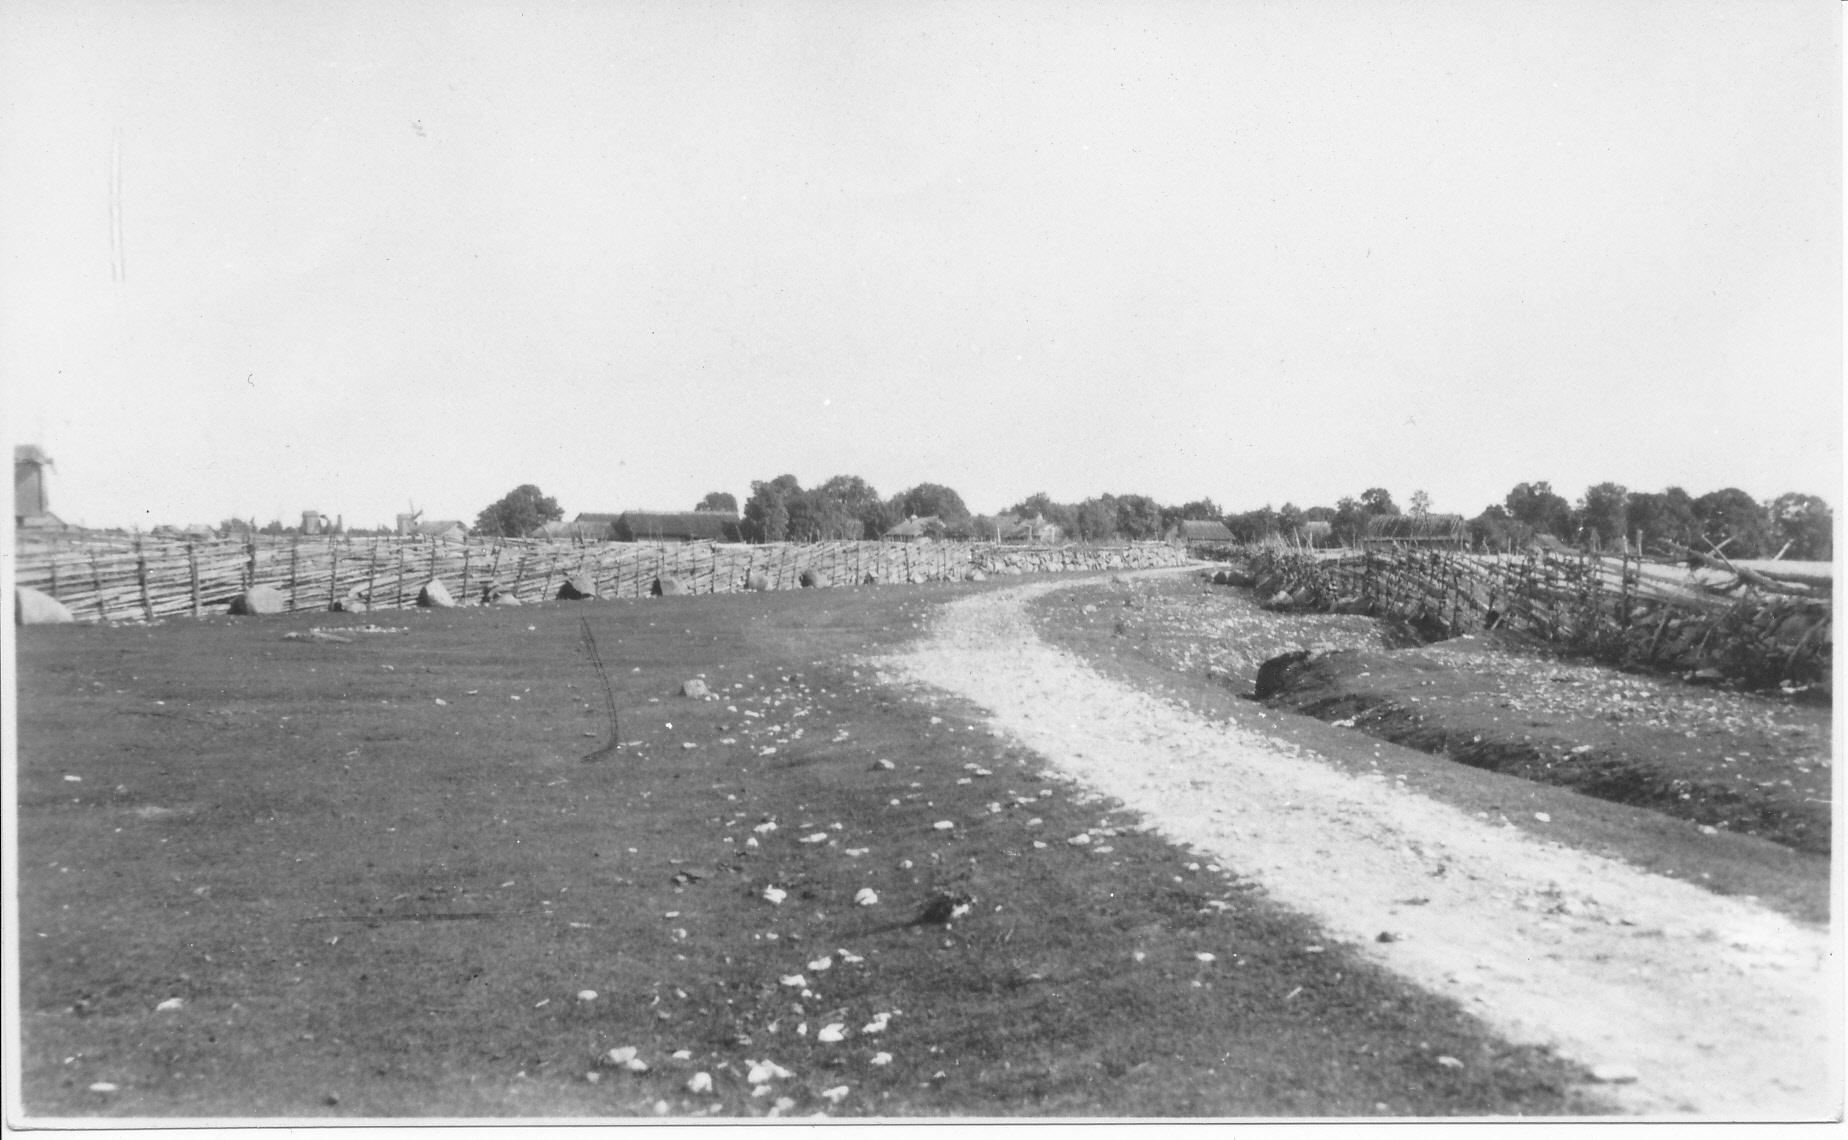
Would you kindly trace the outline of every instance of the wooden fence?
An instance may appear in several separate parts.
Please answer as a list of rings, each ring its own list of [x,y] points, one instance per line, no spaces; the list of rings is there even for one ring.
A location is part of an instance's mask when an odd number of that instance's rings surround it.
[[[1672,565],[1627,554],[1601,555],[1595,553],[1502,555],[1415,548],[1378,548],[1341,556],[1269,548],[1253,550],[1240,559],[1254,577],[1259,597],[1292,608],[1362,612],[1426,625],[1436,637],[1500,627],[1517,630],[1618,662],[1685,671],[1711,669],[1754,685],[1789,683],[1829,685],[1832,666],[1832,598],[1829,591],[1742,574],[1730,582],[1698,583]]]
[[[816,586],[963,580],[975,569],[989,575],[1181,565],[1185,552],[1163,543],[1098,546],[1021,547],[989,544],[840,542],[811,544],[612,543],[572,544],[527,540],[446,541],[389,537],[269,537],[209,541],[117,536],[40,539],[21,536],[16,545],[15,582],[56,597],[81,621],[143,621],[223,612],[233,599],[257,584],[276,586],[289,610],[328,611],[352,598],[378,610],[414,606],[425,582],[440,581],[459,603],[474,602],[494,583],[524,602],[552,599],[568,576],[588,577],[600,597],[631,598],[650,594],[658,577],[677,578],[685,593],[734,593],[760,574],[769,589],[799,588],[805,571]]]

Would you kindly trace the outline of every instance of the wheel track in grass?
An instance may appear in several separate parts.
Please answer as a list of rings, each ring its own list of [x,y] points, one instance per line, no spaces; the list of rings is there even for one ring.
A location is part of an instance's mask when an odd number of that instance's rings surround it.
[[[1041,642],[1024,608],[1028,600],[1075,583],[1043,582],[974,595],[944,606],[924,640],[884,663],[902,678],[950,692],[988,709],[992,723],[1066,774],[1142,814],[1154,829],[1258,881],[1276,901],[1314,917],[1334,937],[1356,943],[1376,962],[1434,992],[1450,996],[1511,1041],[1544,1045],[1586,1065],[1628,1068],[1636,1080],[1598,1086],[1619,1113],[1718,1120],[1836,1119],[1841,1113],[1839,970],[1830,933],[1756,905],[1485,821],[1378,777],[1352,777],[1289,743],[1183,709],[1104,677],[1076,656]]]

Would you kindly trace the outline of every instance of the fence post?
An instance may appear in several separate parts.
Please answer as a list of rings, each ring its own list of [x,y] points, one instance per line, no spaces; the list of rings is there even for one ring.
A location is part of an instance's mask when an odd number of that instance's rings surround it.
[[[394,608],[403,608],[404,602],[404,586],[406,553],[405,548],[405,540],[401,538],[398,542],[398,567]]]
[[[136,535],[137,574],[141,601],[146,620],[152,622],[154,618],[153,609],[149,593],[147,571],[147,564],[142,545],[141,537]]]
[[[254,530],[247,541],[248,557],[244,578],[244,587],[246,591],[254,587],[257,562],[257,544]]]
[[[91,550],[90,556],[93,584],[96,594],[96,602],[100,619],[106,621],[108,616],[104,599],[100,575],[100,569],[95,551]]]
[[[470,566],[472,554],[472,543],[465,539],[464,544],[464,551],[462,583],[462,592],[459,600],[460,604],[466,604],[469,594],[469,588]]]
[[[298,601],[299,583],[299,555],[300,535],[292,537],[291,550],[291,567],[289,597],[289,610],[292,612],[299,609]]]
[[[334,538],[330,533],[329,540],[330,564],[330,577],[328,610],[332,611],[338,596],[339,551]]]
[[[190,576],[191,610],[192,616],[196,619],[201,617],[201,599],[196,544],[188,542],[188,556]]]

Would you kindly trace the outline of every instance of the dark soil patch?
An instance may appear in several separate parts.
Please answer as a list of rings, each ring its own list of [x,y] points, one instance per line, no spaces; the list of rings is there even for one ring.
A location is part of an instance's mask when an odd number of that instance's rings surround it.
[[[1542,1051],[1510,1047],[1461,1010],[1331,945],[1243,881],[1145,832],[1113,805],[1040,778],[1038,759],[989,737],[972,711],[893,690],[851,655],[888,649],[918,632],[932,603],[986,585],[872,588],[389,614],[395,633],[356,632],[376,618],[317,615],[21,630],[17,863],[23,1103],[34,1116],[309,1117],[731,1115],[1428,1116],[1591,1112],[1577,1069]],[[588,616],[615,687],[624,748],[607,762],[583,763],[608,732],[602,691],[579,646]],[[1108,858],[1038,838],[1100,826],[1119,832]],[[946,894],[970,909],[941,926],[908,922]],[[599,1063],[618,1047],[635,1047],[646,1073]],[[752,1085],[751,1062],[770,1059],[793,1075]],[[317,626],[345,632],[352,642],[283,638]],[[673,695],[702,674],[716,700]],[[708,1073],[713,1092],[688,1091],[694,1073]]]

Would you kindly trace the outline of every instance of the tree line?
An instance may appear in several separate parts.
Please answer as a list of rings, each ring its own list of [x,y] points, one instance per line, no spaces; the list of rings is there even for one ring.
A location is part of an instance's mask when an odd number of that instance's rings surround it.
[[[1224,512],[1209,496],[1170,506],[1142,494],[1104,494],[1069,504],[1038,491],[994,514],[973,514],[954,488],[926,481],[886,498],[859,476],[840,475],[805,490],[793,474],[754,482],[741,510],[730,492],[710,492],[694,508],[739,518],[739,534],[750,543],[877,539],[906,519],[925,519],[927,537],[964,541],[996,539],[1018,522],[1039,518],[1058,527],[1063,538],[1092,542],[1160,539],[1182,520],[1223,522],[1236,540],[1251,542],[1273,537],[1341,545],[1357,545],[1374,516],[1408,514],[1417,518],[1432,514],[1429,495],[1415,490],[1403,512],[1387,488],[1373,487],[1329,505],[1300,508],[1291,503],[1240,512]],[[1832,560],[1833,510],[1818,496],[1792,492],[1761,504],[1739,488],[1725,488],[1695,497],[1673,485],[1662,492],[1638,492],[1609,481],[1592,486],[1571,502],[1544,481],[1519,483],[1502,499],[1466,521],[1471,543],[1489,549],[1520,549],[1541,536],[1590,549],[1616,548],[1622,541],[1640,541],[1650,553],[1670,553],[1677,547],[1720,550],[1729,557]],[[520,486],[477,515],[478,534],[525,536],[564,515],[556,501],[531,484]]]

